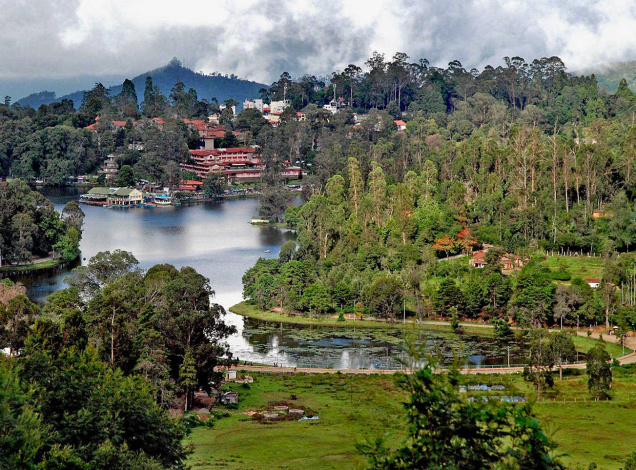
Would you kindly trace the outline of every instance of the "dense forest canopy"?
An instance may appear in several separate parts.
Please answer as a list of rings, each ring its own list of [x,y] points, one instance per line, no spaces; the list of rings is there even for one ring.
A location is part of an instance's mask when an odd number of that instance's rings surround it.
[[[45,257],[50,256],[67,260],[75,259],[79,254],[79,244],[81,237],[84,213],[76,202],[69,202],[64,208],[61,215],[56,211],[52,203],[38,192],[32,190],[23,182],[19,180],[15,180],[8,182],[0,183],[0,265],[15,263],[29,263],[33,257]]]
[[[185,410],[192,408],[192,397],[197,390],[209,391],[220,382],[221,375],[214,366],[231,363],[231,354],[225,339],[235,330],[222,321],[223,308],[209,301],[214,294],[207,279],[188,266],[178,270],[170,265],[157,265],[143,272],[132,254],[119,251],[99,253],[69,279],[71,287],[51,294],[41,309],[20,292],[5,303],[0,302],[0,350],[7,348],[11,355],[0,354],[0,379],[3,401],[0,411],[0,467],[16,469],[45,468],[102,469],[124,468],[147,470],[160,468],[183,469],[187,452],[182,442],[185,432],[184,423],[170,416],[166,408],[178,408],[185,396]]]

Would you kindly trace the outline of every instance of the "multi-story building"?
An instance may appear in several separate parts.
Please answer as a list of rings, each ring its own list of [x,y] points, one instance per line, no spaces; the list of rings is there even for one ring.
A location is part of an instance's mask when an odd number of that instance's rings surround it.
[[[243,108],[246,109],[256,109],[262,113],[263,113],[266,105],[265,104],[262,99],[247,99],[244,101]]]

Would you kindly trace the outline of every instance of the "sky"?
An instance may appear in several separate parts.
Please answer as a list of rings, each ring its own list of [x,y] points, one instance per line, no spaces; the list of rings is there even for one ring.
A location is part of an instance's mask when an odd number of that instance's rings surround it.
[[[207,73],[217,71],[269,84],[285,70],[296,76],[304,74],[325,75],[354,63],[361,65],[376,50],[390,58],[397,51],[406,52],[414,63],[425,57],[434,65],[443,66],[457,58],[467,69],[501,64],[504,56],[521,56],[527,60],[556,55],[562,58],[569,70],[579,70],[590,65],[636,59],[636,0],[348,0],[183,0],[179,1],[147,0],[0,0],[0,79],[66,78],[80,75],[101,76],[133,76],[158,67],[177,57],[189,68]]]

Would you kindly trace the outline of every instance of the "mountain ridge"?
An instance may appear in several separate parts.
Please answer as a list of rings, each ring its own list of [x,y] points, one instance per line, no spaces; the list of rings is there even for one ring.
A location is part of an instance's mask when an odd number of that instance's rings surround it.
[[[221,103],[227,99],[231,98],[242,104],[245,99],[257,97],[260,89],[269,85],[252,81],[240,79],[233,76],[207,75],[195,72],[183,66],[179,60],[175,58],[165,65],[138,75],[131,79],[134,85],[140,103],[142,103],[146,77],[150,76],[153,81],[153,85],[157,85],[164,95],[169,96],[171,88],[179,81],[184,83],[186,90],[192,88],[196,90],[199,99],[209,99],[215,98]],[[21,106],[31,106],[37,109],[41,105],[68,99],[72,100],[76,109],[80,106],[85,90],[81,90],[67,94],[58,97],[55,92],[45,91],[34,93],[17,101]],[[110,96],[113,97],[122,92],[122,84],[109,87]]]

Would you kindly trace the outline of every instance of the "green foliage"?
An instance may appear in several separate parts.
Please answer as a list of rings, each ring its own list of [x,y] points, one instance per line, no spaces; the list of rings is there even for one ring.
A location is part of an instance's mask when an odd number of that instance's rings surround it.
[[[529,405],[517,406],[495,402],[483,403],[478,400],[469,402],[457,392],[461,382],[459,372],[454,368],[450,373],[435,374],[429,365],[413,374],[401,377],[399,383],[409,394],[409,400],[404,404],[408,423],[408,437],[404,444],[394,451],[388,451],[381,438],[357,448],[369,458],[369,469],[396,469],[419,468],[423,469],[450,468],[462,469],[507,466],[515,468],[554,469],[563,468],[562,464],[550,455],[556,445],[540,427]]]
[[[611,387],[612,377],[612,371],[610,361],[611,357],[601,342],[593,348],[588,351],[587,356],[587,363],[586,372],[588,376],[588,389],[593,396],[598,399],[601,398],[610,399],[609,391]]]
[[[32,391],[24,388],[12,360],[0,356],[0,468],[22,470],[35,469],[38,459],[38,454],[44,443],[42,435],[44,431],[41,418],[34,408],[32,398]]]
[[[63,259],[74,259],[78,254],[79,242],[83,217],[73,206],[66,205],[61,218],[51,202],[35,191],[31,191],[25,183],[19,180],[14,180],[4,183],[0,183],[0,264],[4,265],[13,262],[30,263],[32,258],[38,256],[48,256],[51,251],[61,252]]]
[[[135,185],[135,179],[132,167],[128,165],[124,165],[120,168],[117,183],[118,187],[131,187]]]

